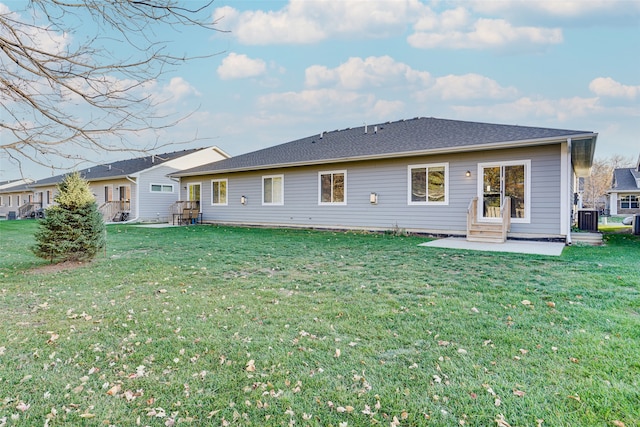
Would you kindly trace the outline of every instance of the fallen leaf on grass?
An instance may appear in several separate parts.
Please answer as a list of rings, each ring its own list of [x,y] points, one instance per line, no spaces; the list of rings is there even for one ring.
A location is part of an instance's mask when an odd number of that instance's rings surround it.
[[[105,393],[108,395],[113,396],[117,394],[120,390],[121,389],[121,385],[119,384],[117,384],[113,386]]]
[[[618,420],[614,420],[613,422],[612,420],[612,424],[617,427],[625,427],[625,424],[622,422]]]
[[[569,360],[573,363],[579,363],[579,359],[572,357],[570,357]]]
[[[521,303],[522,304],[526,306],[528,306],[532,305],[531,301],[524,299],[526,300],[522,300]]]
[[[554,302],[550,301],[549,301],[546,303],[548,307],[555,308],[556,304]]]
[[[25,402],[21,401],[16,405],[16,409],[22,412],[23,412],[27,411],[30,407],[30,404],[26,404]]]
[[[248,362],[247,363],[245,370],[248,372],[253,372],[256,370],[255,366],[255,362],[253,359]]]
[[[334,356],[335,358],[339,358],[341,354],[341,350],[337,348],[336,348]]]
[[[571,395],[567,396],[567,398],[575,400],[579,402],[581,402],[581,400],[579,396],[579,395],[576,394],[575,396]]]
[[[511,425],[504,419],[504,415],[503,414],[499,414],[495,420],[495,423],[496,421],[498,427],[511,427]]]
[[[513,390],[513,394],[519,397],[523,397],[526,393],[524,391],[518,390]]]
[[[47,341],[47,344],[51,344],[55,342],[59,337],[59,334],[58,334],[51,332],[50,331],[51,335],[50,337]]]

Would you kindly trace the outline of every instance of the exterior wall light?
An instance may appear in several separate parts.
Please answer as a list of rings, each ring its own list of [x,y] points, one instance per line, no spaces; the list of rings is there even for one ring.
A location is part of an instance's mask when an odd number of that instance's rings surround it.
[[[247,201],[247,200],[246,196],[243,195],[242,197],[241,195],[240,202],[242,205],[246,205]]]
[[[370,194],[370,198],[369,200],[371,204],[377,204],[378,202],[378,194],[374,192],[373,192],[371,193]]]
[[[470,177],[471,175],[471,173],[468,169],[465,174],[467,176],[465,177]]]

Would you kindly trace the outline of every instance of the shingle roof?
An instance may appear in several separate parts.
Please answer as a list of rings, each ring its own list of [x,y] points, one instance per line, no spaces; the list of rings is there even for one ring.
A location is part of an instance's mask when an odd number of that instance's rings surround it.
[[[171,160],[190,154],[202,149],[201,147],[196,149],[192,149],[173,152],[117,161],[112,163],[97,165],[78,171],[83,178],[90,181],[118,178],[125,176],[129,176],[136,173],[164,163]],[[30,187],[38,187],[56,184],[62,181],[66,174],[64,174],[35,181]]]
[[[638,187],[636,179],[640,179],[640,172],[633,168],[622,168],[614,170],[614,185],[611,191],[615,192],[630,191],[640,191],[640,188]]]
[[[538,141],[566,138],[576,136],[587,138],[596,138],[594,132],[471,122],[432,118],[416,118],[414,119],[383,123],[322,133],[297,140],[175,173],[173,176],[190,176],[199,174],[262,169],[310,164],[318,164],[343,161],[389,157],[443,151],[467,151],[479,146],[506,145],[517,143],[524,145]]]

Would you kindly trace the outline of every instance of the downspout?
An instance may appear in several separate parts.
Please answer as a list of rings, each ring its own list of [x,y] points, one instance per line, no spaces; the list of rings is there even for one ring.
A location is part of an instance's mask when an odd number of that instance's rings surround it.
[[[567,142],[566,161],[565,165],[566,169],[565,183],[560,187],[566,187],[562,190],[563,198],[569,197],[569,200],[564,200],[567,205],[567,209],[564,213],[564,225],[566,232],[566,245],[572,245],[571,233],[572,215],[570,206],[574,206],[571,199],[572,195],[569,191],[569,184],[572,180],[573,175],[571,154],[572,146],[572,139],[568,137]],[[576,192],[579,189],[573,188]],[[573,185],[576,185],[575,181]]]
[[[135,213],[135,217],[126,221],[119,222],[119,224],[126,224],[134,222],[137,222],[139,218],[139,210],[138,205],[140,201],[139,196],[139,186],[136,180],[131,179],[129,176],[124,177],[132,183],[135,184],[136,192],[135,191],[136,195]]]

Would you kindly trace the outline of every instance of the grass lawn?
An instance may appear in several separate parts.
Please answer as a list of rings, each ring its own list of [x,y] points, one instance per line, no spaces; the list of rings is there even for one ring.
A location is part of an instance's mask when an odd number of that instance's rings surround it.
[[[36,221],[1,221],[0,234],[0,426],[165,426],[180,425],[459,426],[637,426],[640,419],[640,238],[629,234],[609,233],[604,247],[572,246],[559,257],[474,252],[418,247],[424,238],[371,234],[234,228],[203,226],[158,229],[108,225],[108,248],[95,262],[71,270],[50,270],[29,252]]]

